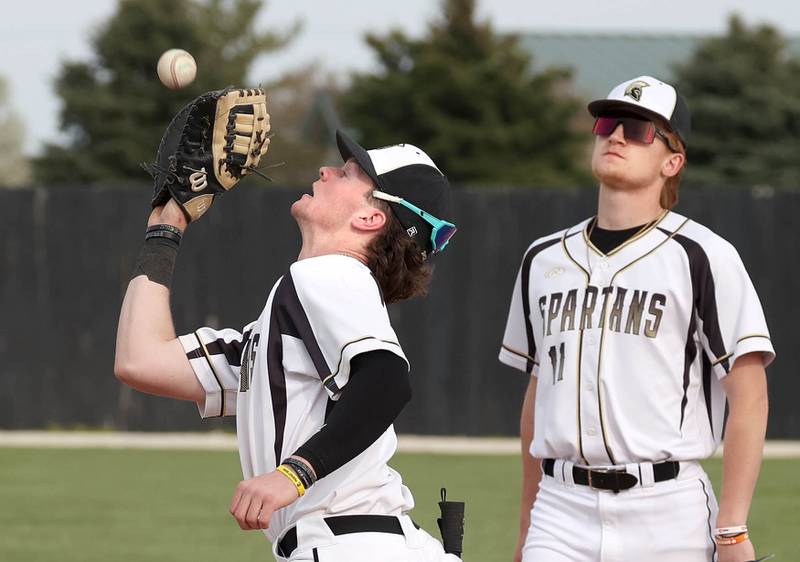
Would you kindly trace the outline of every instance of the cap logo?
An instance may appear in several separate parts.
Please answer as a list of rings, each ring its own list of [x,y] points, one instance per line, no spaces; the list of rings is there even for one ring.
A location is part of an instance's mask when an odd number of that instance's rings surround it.
[[[411,227],[407,229],[407,232],[410,238],[411,236],[412,238],[416,236],[418,232],[415,226],[411,226]]]
[[[636,80],[627,86],[625,90],[624,95],[630,97],[637,102],[641,100],[643,88],[651,86],[649,84],[641,80]]]

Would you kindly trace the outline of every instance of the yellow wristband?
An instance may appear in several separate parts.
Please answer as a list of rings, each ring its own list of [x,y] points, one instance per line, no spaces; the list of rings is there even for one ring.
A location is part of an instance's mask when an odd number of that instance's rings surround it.
[[[275,469],[283,474],[294,484],[297,489],[299,496],[303,496],[306,490],[302,482],[296,473],[287,465],[281,464]]]

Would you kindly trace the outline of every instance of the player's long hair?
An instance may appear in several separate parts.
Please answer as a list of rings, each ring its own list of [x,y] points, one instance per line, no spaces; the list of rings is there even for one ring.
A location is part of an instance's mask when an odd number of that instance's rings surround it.
[[[660,204],[663,209],[671,209],[678,203],[678,191],[681,181],[683,172],[686,168],[687,162],[685,161],[683,166],[679,172],[674,176],[667,179],[662,189],[660,196]],[[686,156],[686,150],[684,145],[678,136],[662,125],[665,135],[669,138],[671,146],[677,148],[678,152]]]
[[[391,210],[388,204],[383,201],[375,199],[371,203],[384,211],[387,217],[387,223],[380,233],[374,238],[367,248],[368,260],[367,264],[380,286],[385,302],[388,304],[412,297],[425,295],[433,272],[433,266],[425,260],[418,246],[408,235],[400,222]]]

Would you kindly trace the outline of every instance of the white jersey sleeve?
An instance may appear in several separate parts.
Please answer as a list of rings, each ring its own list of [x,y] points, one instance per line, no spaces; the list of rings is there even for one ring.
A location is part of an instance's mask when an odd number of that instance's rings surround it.
[[[499,355],[500,362],[530,374],[535,375],[538,370],[539,362],[539,356],[536,337],[537,331],[532,313],[531,295],[533,290],[531,275],[534,268],[534,260],[540,253],[561,240],[561,232],[549,237],[535,241],[526,251],[517,275],[513,291],[504,335]]]
[[[202,418],[235,415],[243,352],[251,333],[254,322],[247,325],[242,332],[231,329],[216,330],[208,327],[201,328],[192,333],[180,336],[179,340],[183,347],[194,371],[206,394],[205,402],[198,406]]]
[[[736,249],[725,241],[720,239],[714,244],[708,246],[709,275],[698,283],[700,290],[697,297],[698,331],[702,345],[712,364],[717,377],[722,378],[729,372],[738,357],[751,352],[762,352],[765,366],[774,360],[775,355],[761,303],[752,282]]]
[[[526,266],[524,259],[523,264],[518,272],[514,286],[504,335],[498,359],[503,363],[532,375],[539,362],[539,358],[528,314],[530,309],[525,305],[523,297],[523,287],[527,290],[527,282],[523,282],[524,273]]]
[[[407,361],[393,329],[378,285],[368,268],[353,258],[337,255],[331,255],[295,262],[291,267],[291,277],[303,315],[307,320],[311,335],[303,338],[330,398],[337,399],[341,390],[349,381],[351,360],[359,354],[376,350],[388,350]]]

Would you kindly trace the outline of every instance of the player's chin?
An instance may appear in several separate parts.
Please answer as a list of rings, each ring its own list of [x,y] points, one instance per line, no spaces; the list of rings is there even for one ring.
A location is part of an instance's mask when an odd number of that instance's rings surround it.
[[[605,163],[598,165],[592,167],[592,172],[595,178],[601,183],[608,186],[624,186],[630,183],[630,175],[625,167],[614,162],[615,163]]]

